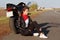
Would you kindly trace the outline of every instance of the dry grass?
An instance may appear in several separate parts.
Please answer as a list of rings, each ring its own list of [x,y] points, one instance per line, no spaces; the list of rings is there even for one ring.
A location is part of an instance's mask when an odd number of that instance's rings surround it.
[[[11,32],[9,25],[9,19],[5,17],[0,17],[0,37],[7,35]]]
[[[0,18],[2,16],[6,16],[6,10],[2,8],[0,8]]]

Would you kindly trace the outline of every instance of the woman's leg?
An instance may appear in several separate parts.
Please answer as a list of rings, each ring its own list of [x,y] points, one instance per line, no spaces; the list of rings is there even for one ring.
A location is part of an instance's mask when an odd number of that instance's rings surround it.
[[[39,37],[42,38],[49,38],[42,32],[42,28],[39,29],[40,31]]]
[[[42,28],[37,25],[37,26],[34,27],[36,28],[38,33],[39,33],[39,37],[42,38],[49,38],[42,32]]]

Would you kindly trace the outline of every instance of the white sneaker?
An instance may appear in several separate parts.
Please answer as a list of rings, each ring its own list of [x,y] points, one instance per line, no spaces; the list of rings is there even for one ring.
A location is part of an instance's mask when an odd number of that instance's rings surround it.
[[[49,37],[45,36],[42,32],[39,37],[42,38],[47,38]]]
[[[38,33],[33,33],[33,36],[38,36],[40,34]]]

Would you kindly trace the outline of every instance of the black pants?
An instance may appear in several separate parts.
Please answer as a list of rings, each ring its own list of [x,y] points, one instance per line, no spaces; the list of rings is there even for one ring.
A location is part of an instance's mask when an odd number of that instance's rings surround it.
[[[40,29],[39,25],[35,22],[32,22],[29,26],[28,28],[22,28],[20,29],[20,33],[25,36],[32,36],[34,32],[40,33],[42,31],[38,30]]]

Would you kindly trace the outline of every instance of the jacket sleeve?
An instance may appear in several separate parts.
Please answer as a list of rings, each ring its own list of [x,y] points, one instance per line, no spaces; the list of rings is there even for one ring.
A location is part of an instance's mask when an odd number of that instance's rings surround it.
[[[20,27],[25,28],[25,23],[22,17],[20,17]]]
[[[31,24],[33,22],[31,18],[30,17],[29,15],[29,24]]]

